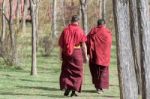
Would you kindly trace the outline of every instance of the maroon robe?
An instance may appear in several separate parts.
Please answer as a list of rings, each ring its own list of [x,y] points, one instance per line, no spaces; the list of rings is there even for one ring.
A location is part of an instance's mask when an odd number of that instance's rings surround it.
[[[95,86],[96,90],[97,89],[105,88],[105,89],[109,87],[109,67],[108,67],[110,64],[111,45],[112,43],[112,37],[111,33],[105,26],[101,25],[96,27],[91,30],[87,37],[88,41],[87,39],[88,54],[90,55],[90,60],[89,64],[92,77],[92,81]]]
[[[59,44],[62,50],[62,65],[60,79],[60,88],[61,90],[66,89],[68,89],[80,92],[81,91],[81,87],[83,78],[83,61],[82,52],[81,48],[75,48],[75,46],[79,46],[80,44],[81,43],[86,41],[86,37],[82,30],[79,26],[74,24],[71,24],[67,26],[62,33],[59,40]]]

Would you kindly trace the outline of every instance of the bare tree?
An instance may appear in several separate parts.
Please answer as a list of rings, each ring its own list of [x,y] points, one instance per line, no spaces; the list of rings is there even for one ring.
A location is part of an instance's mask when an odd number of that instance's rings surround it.
[[[32,25],[32,62],[31,71],[31,75],[37,75],[37,65],[36,62],[37,64],[36,57],[36,51],[37,39],[38,25],[38,16],[37,18],[38,14],[38,6],[39,0],[30,0],[31,11]]]
[[[2,12],[1,10],[2,14],[1,12],[2,18],[2,23],[1,27],[2,25],[2,30],[0,36],[0,55],[2,58],[3,54],[3,43],[5,38],[6,30],[6,24],[5,11],[5,0],[3,0],[2,3]]]
[[[121,94],[120,95],[120,99],[138,99],[138,92],[136,78],[134,67],[134,63],[132,49],[130,33],[129,18],[129,9],[128,0],[123,0],[125,1],[119,0],[113,0],[114,9],[114,14],[116,30],[116,34],[117,50],[117,59],[119,79],[120,86],[120,90]]]
[[[4,42],[6,31],[6,23],[5,10],[5,0],[3,0],[2,7],[2,32],[0,40],[2,44],[3,40]]]
[[[52,14],[53,12],[52,16],[52,20],[51,31],[51,39],[55,38],[56,36],[57,38],[57,29],[56,31],[57,27],[57,22],[56,24],[57,18],[57,7],[56,3],[57,5],[57,0],[53,0],[53,9]]]
[[[8,23],[9,27],[10,38],[11,46],[11,54],[10,59],[11,57],[11,63],[12,61],[11,65],[16,65],[17,63],[17,51],[16,38],[16,34],[14,29],[13,16],[13,1],[11,0],[9,0],[9,4],[10,6],[9,9],[10,7],[9,21],[8,20],[9,24]]]
[[[17,16],[17,25],[19,28],[20,19],[21,15],[21,11],[20,2],[21,4],[20,0],[15,1],[17,2],[17,9],[16,7],[17,12],[16,10]]]
[[[65,17],[65,9],[66,11],[65,6],[65,0],[61,0],[62,8],[62,15],[63,25],[66,26]]]
[[[106,11],[106,1],[108,0],[99,0],[99,17],[105,19]]]
[[[139,28],[141,43],[141,49],[142,53],[141,62],[141,66],[142,82],[142,99],[150,99],[150,89],[149,91],[150,85],[150,65],[149,67],[150,61],[150,55],[149,57],[150,49],[150,19],[149,14],[150,16],[149,8],[149,4],[148,2],[150,1],[146,0],[137,0],[138,17],[139,21]]]
[[[80,0],[81,11],[82,19],[83,28],[86,34],[88,33],[88,20],[87,22],[88,18],[87,13],[87,8],[88,0]]]
[[[58,37],[57,32],[57,0],[52,0],[52,2],[50,2],[50,7],[49,11],[52,13],[50,13],[51,23],[51,30],[49,36],[45,37],[44,37],[43,41],[45,50],[45,54],[44,52],[45,56],[50,56],[53,49],[57,41],[56,42],[57,38],[57,35]],[[63,3],[63,1],[60,2]],[[62,16],[63,18],[63,15]]]
[[[6,0],[3,0],[2,9],[3,10],[2,13],[2,34],[0,40],[1,46],[0,50],[2,51],[2,55],[1,55],[4,60],[6,64],[11,65],[17,65],[18,61],[17,54],[17,46],[16,39],[17,39],[14,27],[13,18],[13,2],[12,0],[8,0],[8,2],[7,2],[9,6],[6,7],[9,7],[9,12],[9,16],[6,15],[8,12],[4,12],[7,11],[5,6],[6,2]],[[7,38],[5,37],[6,35],[6,21],[8,24],[8,28],[9,28],[8,30],[9,34],[7,34]]]
[[[131,34],[132,48],[133,52],[134,60],[135,69],[137,82],[138,86],[138,90],[139,94],[142,92],[142,88],[141,73],[141,64],[140,60],[141,62],[141,58],[140,43],[140,37],[138,29],[138,22],[137,7],[136,0],[129,0],[130,14],[130,30]]]
[[[57,36],[57,0],[53,0],[53,4],[52,8],[53,6],[52,11],[52,23],[51,28],[50,41],[51,46],[50,47],[50,52],[51,52],[54,46],[56,40],[55,40]]]
[[[27,12],[28,8],[27,8],[29,4],[27,3],[29,3],[28,0],[23,0],[24,2],[23,17],[22,18],[22,27],[23,33],[26,33],[26,20]]]

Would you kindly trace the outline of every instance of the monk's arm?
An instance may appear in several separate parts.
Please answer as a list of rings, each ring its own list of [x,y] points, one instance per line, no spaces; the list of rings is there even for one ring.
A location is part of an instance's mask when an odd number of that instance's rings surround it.
[[[85,64],[88,60],[87,49],[85,41],[83,44],[82,42],[82,48],[84,60]]]

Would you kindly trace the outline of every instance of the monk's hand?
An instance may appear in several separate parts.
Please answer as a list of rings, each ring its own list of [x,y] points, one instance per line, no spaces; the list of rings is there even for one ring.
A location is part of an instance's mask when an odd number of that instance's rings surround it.
[[[83,56],[83,62],[85,63],[89,62],[88,61],[87,48],[85,42],[81,43],[81,44]]]

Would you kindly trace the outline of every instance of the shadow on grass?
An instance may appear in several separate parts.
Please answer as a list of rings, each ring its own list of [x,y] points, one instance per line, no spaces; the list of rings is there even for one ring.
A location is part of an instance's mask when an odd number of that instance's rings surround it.
[[[15,86],[17,87],[25,89],[34,89],[41,90],[54,91],[61,91],[59,89],[55,88],[43,87],[36,86],[38,87],[34,86],[36,87],[26,86]]]
[[[8,92],[1,92],[0,95],[18,95],[31,96],[51,96],[48,94],[34,94],[24,93],[20,93]]]
[[[42,82],[51,83],[59,83],[59,81],[52,81],[48,80],[50,81],[46,80],[48,81],[42,80],[37,80],[25,79],[20,79],[21,81],[32,82],[37,82],[44,83]]]
[[[98,92],[95,91],[97,90],[84,90],[81,92],[85,93],[89,93],[93,94],[93,93],[97,94],[92,96],[93,97],[98,97],[97,95],[98,95],[100,95],[100,97],[103,97],[112,99],[116,99],[117,98],[118,99],[119,97],[120,96],[107,95],[101,95],[96,93]]]
[[[2,76],[10,77],[14,77],[12,75],[8,74],[2,74]]]
[[[21,93],[7,92],[0,92],[0,95],[12,95],[25,96],[43,96],[48,97],[61,98],[65,98],[65,97],[61,95],[57,95],[45,94],[35,94],[25,93]]]
[[[113,99],[112,98],[116,99],[117,98],[118,99],[120,97],[118,96],[106,95],[101,95],[101,97],[109,98]]]
[[[96,90],[82,90],[83,93],[96,93]]]
[[[60,70],[50,70],[46,72],[44,71],[39,71],[37,72],[42,74],[43,72],[43,74],[46,73],[50,73],[48,74],[52,73],[53,74],[60,73]]]
[[[113,86],[118,87],[120,85],[116,85],[110,84],[110,86]]]
[[[51,81],[46,81],[42,80],[44,81],[36,80],[24,79],[20,79],[21,81],[34,82],[49,82]]]
[[[35,80],[27,79],[20,79],[21,81],[32,82],[37,82],[44,83],[42,82],[51,83],[60,83],[57,81],[46,81],[42,80],[44,81],[39,80]]]

